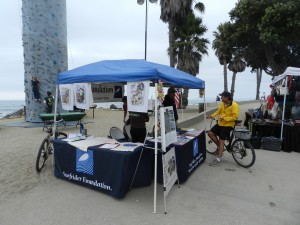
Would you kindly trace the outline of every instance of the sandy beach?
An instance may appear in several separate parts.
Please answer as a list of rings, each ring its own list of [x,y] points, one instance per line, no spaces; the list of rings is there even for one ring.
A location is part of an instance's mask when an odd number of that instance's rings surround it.
[[[207,164],[213,158],[209,155],[206,160],[179,189],[175,187],[167,198],[168,214],[164,216],[162,186],[158,187],[157,213],[153,215],[153,185],[146,187],[131,190],[124,199],[118,200],[99,192],[58,179],[53,174],[53,167],[50,159],[40,175],[35,170],[35,162],[38,149],[41,142],[46,135],[41,126],[28,128],[10,126],[6,125],[25,119],[0,120],[0,135],[1,139],[0,152],[0,225],[25,225],[46,224],[69,225],[118,224],[138,225],[163,224],[247,224],[283,225],[300,224],[300,176],[300,154],[295,152],[287,153],[256,150],[257,158],[255,165],[249,169],[238,167],[229,154],[225,154],[223,167],[211,168]],[[111,110],[95,109],[94,120],[92,110],[88,110],[83,122],[89,134],[106,137],[110,127],[115,126],[122,128],[123,110]],[[179,119],[184,120],[199,114],[197,105],[186,110],[182,115],[179,111]],[[240,119],[244,119],[244,112],[250,108],[259,106],[259,102],[241,105]],[[78,132],[80,127],[66,126],[62,132],[71,133]],[[203,122],[199,122],[190,127],[203,129]],[[149,127],[153,126],[150,119]]]

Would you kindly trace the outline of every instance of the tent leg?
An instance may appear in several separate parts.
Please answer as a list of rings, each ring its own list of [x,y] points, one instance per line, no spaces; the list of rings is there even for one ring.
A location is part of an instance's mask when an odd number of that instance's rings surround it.
[[[280,138],[282,141],[283,137],[283,133],[284,119],[285,113],[286,97],[286,92],[285,90],[284,96],[283,109],[282,113],[281,126],[281,134]],[[288,80],[286,75],[285,80],[285,87],[283,88],[287,89],[287,82]]]
[[[157,134],[158,112],[157,88],[157,81],[155,84],[155,137],[155,156],[154,174],[154,200],[153,213],[156,213],[156,209],[157,191],[157,153],[158,149],[157,138],[158,134]]]

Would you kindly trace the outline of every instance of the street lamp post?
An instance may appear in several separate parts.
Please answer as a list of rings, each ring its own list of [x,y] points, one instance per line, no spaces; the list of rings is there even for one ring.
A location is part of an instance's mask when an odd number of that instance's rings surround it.
[[[155,113],[155,153],[155,161],[154,181],[155,179],[154,186],[154,208],[153,213],[156,213],[156,209],[157,191],[157,148],[158,150],[157,141],[157,125],[158,121],[157,117],[157,113]],[[145,58],[143,59],[147,60],[147,32],[148,14],[148,0],[136,0],[139,5],[143,5],[145,1],[146,1],[146,5],[145,22]],[[155,102],[155,112],[157,112],[158,105],[157,102],[157,93],[156,91],[155,97],[156,101]],[[156,0],[149,0],[151,4],[152,3],[156,3],[158,1]],[[155,90],[157,90],[157,82],[155,82]]]
[[[145,52],[144,59],[147,60],[147,35],[148,19],[148,0],[141,0],[137,0],[137,2],[139,5],[143,5],[145,3],[146,8],[145,17]],[[151,4],[152,3],[156,3],[158,1],[156,0],[149,0]],[[144,2],[146,1],[146,3]]]

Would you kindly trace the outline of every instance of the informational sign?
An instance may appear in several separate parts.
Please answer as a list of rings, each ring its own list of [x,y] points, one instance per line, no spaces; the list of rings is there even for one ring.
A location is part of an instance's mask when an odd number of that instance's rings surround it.
[[[166,150],[166,147],[175,142],[177,142],[176,124],[175,121],[173,107],[171,106],[167,106],[169,107],[161,107],[160,110],[160,121],[161,133],[162,145],[162,149],[165,153]]]
[[[177,175],[177,171],[175,153],[175,148],[173,147],[166,153],[162,155],[163,171],[164,189],[164,196],[166,197],[171,189],[178,178]]]
[[[121,102],[122,98],[124,94],[124,84],[122,83],[92,83],[92,91],[93,99],[94,103],[105,102]]]
[[[150,81],[143,81],[139,82],[128,82],[127,85],[127,92],[128,98],[127,96],[128,111],[137,112],[145,112],[145,114],[148,110],[148,101],[149,91]]]

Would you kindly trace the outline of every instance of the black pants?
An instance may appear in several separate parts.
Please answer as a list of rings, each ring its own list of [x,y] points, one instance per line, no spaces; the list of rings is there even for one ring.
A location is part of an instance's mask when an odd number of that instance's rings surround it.
[[[33,89],[34,98],[36,99],[40,99],[40,95],[39,90],[38,88],[33,88],[32,91]]]
[[[145,137],[146,139],[146,128],[137,128],[131,127],[130,133],[132,138],[132,142],[137,142],[144,143]]]

